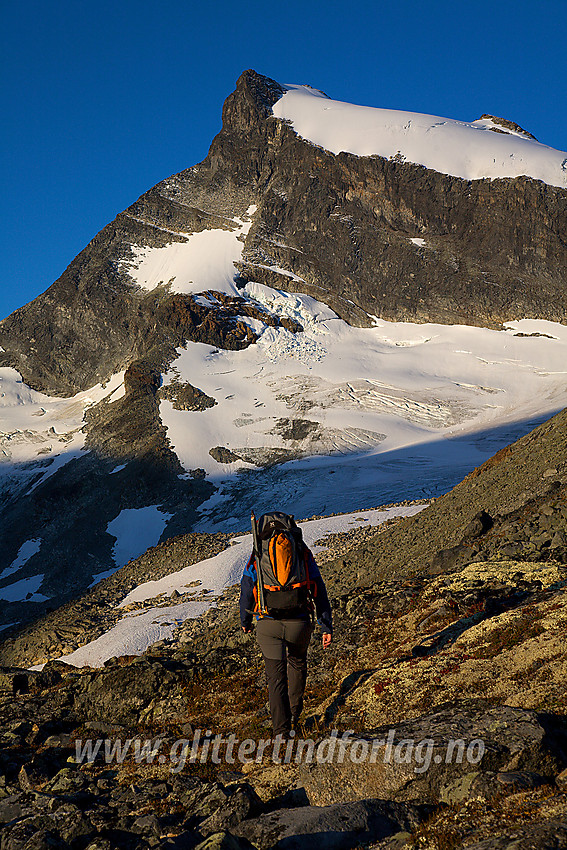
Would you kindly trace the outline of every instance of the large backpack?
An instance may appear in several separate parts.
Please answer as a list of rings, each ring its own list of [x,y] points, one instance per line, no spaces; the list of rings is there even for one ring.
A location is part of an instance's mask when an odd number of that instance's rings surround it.
[[[312,612],[311,589],[308,567],[307,548],[303,542],[301,529],[296,525],[294,517],[278,511],[261,515],[258,521],[252,513],[252,527],[258,580],[257,587],[257,602],[259,613],[277,617],[283,617],[302,612]]]

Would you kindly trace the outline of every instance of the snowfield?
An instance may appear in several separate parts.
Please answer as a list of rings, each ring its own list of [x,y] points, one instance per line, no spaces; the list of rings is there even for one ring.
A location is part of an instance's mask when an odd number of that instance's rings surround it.
[[[176,590],[186,594],[188,585],[199,584],[192,594],[201,596],[205,590],[204,598],[163,607],[157,607],[125,614],[117,624],[97,639],[60,659],[76,666],[101,667],[107,659],[119,655],[140,654],[157,641],[170,637],[186,618],[194,618],[216,604],[215,599],[225,588],[239,582],[252,548],[251,533],[233,538],[231,547],[216,556],[173,573],[157,581],[145,582],[130,592],[117,607],[122,608],[132,603],[152,599],[161,594],[164,601]],[[357,512],[353,514],[331,517],[300,523],[305,541],[315,553],[325,550],[323,546],[316,546],[315,542],[332,533],[347,531],[362,525],[377,526],[394,516],[411,516],[423,509],[424,505],[396,506],[387,509]]]
[[[291,85],[282,97],[272,108],[276,117],[290,122],[298,135],[335,154],[345,151],[360,156],[376,155],[408,161],[442,173],[469,180],[527,176],[561,188],[567,188],[567,152],[556,150],[486,119],[468,122],[411,112],[360,106],[333,100],[312,87]],[[502,132],[494,132],[495,125]]]
[[[267,511],[276,499],[280,508],[301,517],[325,514],[441,494],[499,449],[566,404],[567,327],[552,322],[524,320],[508,323],[504,332],[467,326],[397,323],[376,320],[373,328],[352,328],[326,306],[305,295],[285,293],[256,283],[248,283],[243,293],[281,315],[291,316],[302,324],[304,332],[293,334],[281,327],[260,329],[257,343],[242,351],[228,351],[190,342],[164,377],[165,385],[173,380],[195,384],[218,403],[204,411],[180,411],[164,400],[159,408],[172,445],[187,472],[201,468],[219,489],[202,508],[198,531],[236,531],[246,527],[250,510]],[[228,448],[236,459],[227,464],[215,460],[208,451],[217,446]]]
[[[86,410],[104,398],[114,401],[124,396],[124,372],[114,375],[105,386],[99,384],[70,398],[51,397],[27,387],[18,371],[8,367],[0,367],[0,488],[14,496],[27,495],[68,462],[80,455],[84,447],[83,418]]]
[[[124,372],[114,375],[104,387],[100,384],[69,398],[51,397],[28,387],[17,370],[7,367],[0,367],[0,484],[9,487],[10,481],[22,483],[29,479],[34,480],[29,493],[63,465],[79,454],[84,445],[83,418],[86,410],[105,398],[114,401],[124,396]],[[43,475],[37,472],[43,468]]]

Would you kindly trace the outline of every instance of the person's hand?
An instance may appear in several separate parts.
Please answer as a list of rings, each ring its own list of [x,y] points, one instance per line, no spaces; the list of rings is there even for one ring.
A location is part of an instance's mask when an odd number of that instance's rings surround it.
[[[328,648],[332,641],[332,634],[327,632],[322,634],[322,644],[324,649]]]
[[[242,629],[245,634],[247,634],[251,633],[253,629],[252,626],[247,626],[249,627],[243,626],[242,625]]]

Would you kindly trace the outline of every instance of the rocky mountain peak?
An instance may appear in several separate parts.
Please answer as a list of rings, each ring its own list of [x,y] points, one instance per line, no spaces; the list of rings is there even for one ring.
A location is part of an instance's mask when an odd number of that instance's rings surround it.
[[[235,91],[227,97],[222,110],[223,128],[235,128],[239,126],[243,132],[247,131],[251,125],[271,116],[273,105],[285,94],[285,88],[274,80],[258,73],[251,69],[247,69],[241,74],[236,83]]]
[[[520,134],[532,140],[537,141],[536,137],[523,128],[518,124],[508,119],[497,117],[490,114],[483,114],[479,120],[486,120],[497,126],[487,128],[496,132],[506,132],[506,131]]]
[[[239,270],[242,283],[252,280],[286,290],[304,291],[327,302],[343,318],[355,325],[371,325],[370,315],[393,320],[456,322],[493,326],[519,316],[563,321],[566,314],[564,286],[565,251],[562,239],[567,205],[567,191],[527,178],[465,181],[396,158],[364,157],[343,153],[335,155],[299,137],[287,123],[273,116],[272,108],[287,92],[279,83],[247,69],[223,107],[223,127],[212,142],[207,159],[151,188],[96,236],[48,291],[0,323],[1,364],[15,367],[32,387],[65,396],[104,380],[145,354],[147,329],[154,326],[156,303],[168,297],[172,285],[165,274],[162,288],[149,294],[134,284],[128,269],[140,249],[162,247],[208,229],[236,229],[252,203],[258,210],[245,238]],[[489,118],[490,122],[527,135],[512,122]]]

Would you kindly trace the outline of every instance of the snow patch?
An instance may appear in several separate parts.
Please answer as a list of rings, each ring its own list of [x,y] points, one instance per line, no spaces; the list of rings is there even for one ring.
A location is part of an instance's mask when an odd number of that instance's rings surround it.
[[[137,509],[123,509],[118,516],[107,525],[107,533],[116,538],[116,542],[113,551],[113,556],[118,568],[144,553],[148,548],[157,544],[168,522],[172,515],[161,510],[156,506],[149,506]],[[105,574],[112,574],[111,570]]]
[[[84,666],[101,667],[107,659],[121,655],[140,655],[150,646],[159,640],[169,637],[178,626],[189,616],[195,617],[209,608],[211,603],[202,603],[190,603],[163,608],[150,609],[134,617],[124,617],[110,630],[92,642],[61,658],[66,663],[80,667]]]
[[[211,229],[188,235],[185,242],[175,241],[161,248],[133,245],[134,259],[121,262],[121,268],[126,271],[135,283],[147,290],[152,290],[161,285],[170,285],[170,292],[183,294],[200,293],[210,289],[232,295],[239,294],[234,282],[236,270],[234,264],[241,259],[245,237],[252,223],[251,219],[257,208],[254,204],[248,208],[246,220],[235,219],[232,223],[233,229]]]
[[[110,475],[116,474],[126,468],[127,464],[120,464],[113,468],[109,474]]]
[[[28,601],[30,602],[41,601],[45,601],[49,598],[37,592],[44,579],[44,574],[21,579],[0,589],[0,599],[10,602]]]
[[[527,336],[532,335],[538,335],[545,336],[558,341],[564,339],[563,334],[558,329],[562,328],[565,326],[546,320],[541,320],[524,319],[517,321],[513,321],[504,323],[505,329],[517,333],[521,333]]]
[[[186,585],[199,580],[201,584],[196,594],[204,589],[210,591],[214,594],[219,594],[226,587],[236,583],[240,580],[242,573],[250,554],[250,547],[251,535],[246,535],[232,540],[232,546],[214,557],[189,566],[181,570],[156,581],[145,582],[130,592],[120,603],[118,607],[123,607],[135,602],[151,599],[161,594],[168,596],[174,590],[185,593],[187,589]]]
[[[268,265],[256,263],[249,263],[248,266],[249,269],[253,268],[257,268],[277,273],[286,277],[296,282],[305,283],[305,280],[295,274],[276,265]],[[287,246],[281,246],[284,247],[289,247]]]
[[[15,559],[0,575],[0,580],[15,572],[29,561],[31,557],[38,553],[41,547],[42,540],[37,538],[33,538],[22,544]]]

